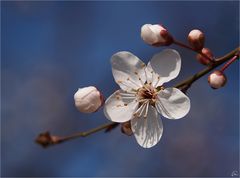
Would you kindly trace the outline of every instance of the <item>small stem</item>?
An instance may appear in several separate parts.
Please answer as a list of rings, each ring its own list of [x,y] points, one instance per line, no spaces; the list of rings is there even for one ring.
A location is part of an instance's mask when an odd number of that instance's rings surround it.
[[[106,123],[108,124],[104,124],[97,127],[89,130],[85,132],[80,132],[67,136],[62,137],[58,136],[52,135],[48,132],[41,133],[36,139],[36,142],[46,148],[47,147],[53,145],[54,145],[67,141],[81,137],[85,137],[92,134],[102,130],[107,129],[115,128],[119,123]]]
[[[108,124],[104,124],[100,126],[89,130],[90,131],[76,133],[69,136],[62,137],[62,139],[60,140],[65,141],[69,140],[80,137],[85,137],[92,134],[102,130],[106,129],[110,127],[112,127],[118,124],[119,123],[106,123]]]
[[[235,61],[237,61],[235,60],[239,58],[238,57],[240,56],[236,55],[225,64],[224,65],[220,70],[222,72],[226,71],[224,70],[226,69]]]
[[[203,54],[201,50],[200,51],[196,50],[193,48],[183,43],[176,40],[173,41],[174,44],[182,47],[190,50],[200,54],[204,57],[211,61],[211,62],[215,62],[214,61],[213,59],[208,57],[207,55]]]

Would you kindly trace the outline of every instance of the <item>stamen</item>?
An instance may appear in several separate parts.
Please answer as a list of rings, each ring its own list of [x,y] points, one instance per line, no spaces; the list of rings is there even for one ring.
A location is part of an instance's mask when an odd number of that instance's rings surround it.
[[[170,118],[172,118],[171,114],[169,113],[162,103],[159,97],[158,100],[159,105],[156,104],[156,106],[161,108],[163,112],[165,112],[166,115]]]
[[[158,76],[158,80],[154,86],[154,87],[158,87],[157,86],[160,80],[160,76]]]
[[[146,77],[146,82],[148,83],[148,77],[147,76],[146,70],[147,70],[146,65],[144,64],[144,67],[143,67],[144,69],[143,69],[145,74],[145,77]],[[145,68],[144,67],[145,67]]]
[[[145,103],[142,109],[138,115],[138,117],[142,117],[141,116],[146,107],[146,103]]]
[[[133,84],[137,86],[139,89],[141,86],[129,78],[127,78],[127,81],[129,81]]]
[[[151,82],[153,82],[154,75],[152,70],[151,72],[152,76]]]
[[[124,96],[136,96],[136,94],[130,93],[119,93],[119,95]]]
[[[145,111],[144,118],[147,118],[148,110],[149,106],[149,102],[147,102],[146,110]]]
[[[145,102],[149,99],[144,99],[146,98],[138,100],[138,102]]]
[[[146,66],[143,62],[141,65],[141,68],[147,67]]]
[[[120,98],[125,99],[135,99],[137,97],[133,96],[123,96]]]
[[[146,102],[144,102],[134,113],[133,115],[139,117],[141,116],[142,110],[144,110],[144,108],[146,104]],[[140,110],[140,115],[139,113]]]
[[[116,82],[119,84],[121,84],[132,90],[133,90],[133,88],[122,81],[120,80]]]

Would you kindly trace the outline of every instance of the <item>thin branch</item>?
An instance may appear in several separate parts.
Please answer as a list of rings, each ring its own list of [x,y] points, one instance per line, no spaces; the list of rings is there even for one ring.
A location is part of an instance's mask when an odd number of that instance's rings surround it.
[[[216,61],[209,66],[206,67],[206,68],[190,77],[187,79],[181,82],[175,86],[173,87],[178,88],[185,92],[189,89],[194,82],[205,75],[206,74],[219,66],[230,59],[236,55],[238,55],[239,51],[240,51],[240,47],[239,47],[234,50],[230,52],[224,56],[216,59]]]
[[[193,51],[200,54],[207,59],[212,62],[213,62],[213,59],[208,57],[207,55],[203,54],[201,50],[200,51],[196,50],[190,46],[187,45],[179,41],[175,40],[173,42],[174,44],[182,47]]]
[[[106,131],[109,131],[109,129],[115,128],[120,124],[118,123],[106,123],[108,124],[104,124],[97,127],[89,130],[85,132],[79,132],[72,135],[67,136],[63,137],[52,135],[51,136],[50,132],[46,132],[39,134],[35,141],[42,146],[46,148],[46,147],[54,145],[70,140],[81,137],[85,137],[97,132],[101,131],[102,130],[106,129]]]

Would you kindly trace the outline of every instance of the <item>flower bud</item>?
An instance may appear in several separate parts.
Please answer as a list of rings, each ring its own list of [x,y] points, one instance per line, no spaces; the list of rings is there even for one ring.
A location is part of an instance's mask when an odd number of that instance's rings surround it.
[[[104,102],[102,94],[94,87],[92,86],[88,86],[90,87],[79,88],[77,92],[76,92],[74,96],[75,104],[76,108],[81,112],[86,113],[91,113],[96,111],[101,107]]]
[[[211,61],[210,59],[214,59],[213,58],[213,55],[211,51],[209,50],[211,49],[205,48],[204,48],[201,50],[202,54],[203,54],[210,58],[209,60],[208,58],[207,58],[200,54],[197,54],[196,57],[199,62],[204,65],[208,65]]]
[[[204,32],[199,31],[201,30],[195,29],[191,31],[188,36],[188,40],[191,46],[196,50],[200,50],[204,47],[205,37],[203,33]]]
[[[227,80],[227,79],[224,73],[218,70],[215,71],[208,76],[208,82],[210,86],[214,89],[217,89],[222,87],[226,84]]]
[[[172,37],[166,29],[162,26],[158,24],[153,25],[151,24],[146,24],[141,27],[141,36],[142,38],[147,44],[155,46],[167,46],[173,43],[173,39]]]
[[[127,134],[125,135],[131,136],[133,133],[131,128],[131,124],[130,121],[128,121],[121,124],[121,129],[122,133]]]

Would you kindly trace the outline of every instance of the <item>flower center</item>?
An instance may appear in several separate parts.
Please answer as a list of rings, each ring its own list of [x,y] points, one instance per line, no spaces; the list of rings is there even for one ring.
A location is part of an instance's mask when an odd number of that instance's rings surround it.
[[[137,94],[139,101],[140,105],[141,104],[147,101],[150,102],[148,103],[154,106],[156,101],[156,98],[158,93],[157,89],[153,87],[153,86],[149,84],[145,84],[143,87],[138,90]]]

